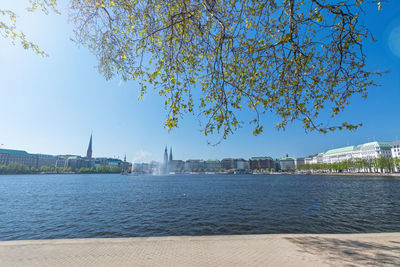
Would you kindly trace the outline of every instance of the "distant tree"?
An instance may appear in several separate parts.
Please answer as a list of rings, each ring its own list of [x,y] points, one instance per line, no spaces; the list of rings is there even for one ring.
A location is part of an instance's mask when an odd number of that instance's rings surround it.
[[[48,166],[41,166],[40,169],[41,172],[47,172],[51,171],[51,168]]]
[[[101,173],[107,173],[111,172],[111,168],[109,166],[105,166],[104,165],[96,167],[96,172]]]
[[[18,163],[12,162],[7,165],[3,165],[3,173],[6,174],[25,174],[30,173],[30,168],[20,163]]]
[[[397,170],[398,173],[400,170],[400,158],[394,158],[394,165]]]
[[[205,135],[218,132],[225,138],[243,124],[238,114],[246,107],[253,111],[254,135],[262,132],[261,114],[272,112],[279,118],[276,128],[283,129],[292,121],[300,120],[305,130],[325,132],[345,129],[352,130],[362,125],[343,122],[330,126],[322,122],[321,111],[333,117],[345,109],[353,95],[367,96],[367,89],[374,84],[373,77],[380,72],[371,73],[365,66],[366,60],[363,47],[370,34],[367,28],[362,24],[363,8],[368,4],[381,2],[373,0],[351,0],[335,1],[313,0],[270,0],[266,1],[244,0],[218,1],[204,0],[173,1],[89,0],[69,0],[71,18],[75,26],[75,41],[88,47],[98,58],[100,71],[107,80],[118,74],[124,80],[139,79],[141,87],[141,97],[145,95],[148,85],[166,98],[165,105],[168,111],[165,125],[169,129],[176,127],[183,114],[197,112],[204,118],[203,131]],[[0,30],[3,36],[20,41],[23,47],[44,54],[37,46],[26,39],[24,35],[18,32],[15,25],[16,15],[10,10],[0,10]],[[31,10],[40,9],[47,12],[51,9],[55,10],[58,0],[31,0]]]
[[[94,170],[96,169],[87,167],[83,167],[81,168],[76,170],[77,172],[82,173],[93,173],[96,171]]]
[[[111,168],[111,172],[116,173],[120,173],[121,171],[120,167],[116,166],[115,166]]]

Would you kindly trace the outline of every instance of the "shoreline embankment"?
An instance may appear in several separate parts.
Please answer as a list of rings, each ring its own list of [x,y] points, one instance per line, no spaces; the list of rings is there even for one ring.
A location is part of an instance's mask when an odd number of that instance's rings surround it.
[[[347,176],[370,177],[400,177],[400,173],[350,173],[352,172],[346,173],[340,173],[331,172],[327,173],[313,173],[301,174],[304,175],[318,175],[337,176]]]

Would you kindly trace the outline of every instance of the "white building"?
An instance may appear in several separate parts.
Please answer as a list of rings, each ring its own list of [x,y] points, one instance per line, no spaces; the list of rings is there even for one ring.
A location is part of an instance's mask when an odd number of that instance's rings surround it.
[[[314,156],[305,158],[305,164],[319,164],[323,163],[323,157],[324,153],[319,153],[315,155]]]
[[[400,158],[400,139],[399,141],[395,141],[392,143],[391,154],[393,158]]]
[[[371,159],[383,157],[388,157],[386,158],[392,157],[392,143],[388,142],[380,142],[374,141],[376,142],[371,142],[356,146],[350,146],[329,150],[323,154],[322,159],[323,163],[333,163],[340,162],[348,160],[361,159]]]
[[[345,147],[328,150],[327,152],[323,153],[322,160],[323,163],[328,163],[328,164],[332,163],[341,162],[348,160],[352,160],[354,151],[357,149],[356,146],[349,146]]]
[[[305,165],[306,164],[313,164],[313,161],[314,157],[312,156],[311,156],[304,158]]]

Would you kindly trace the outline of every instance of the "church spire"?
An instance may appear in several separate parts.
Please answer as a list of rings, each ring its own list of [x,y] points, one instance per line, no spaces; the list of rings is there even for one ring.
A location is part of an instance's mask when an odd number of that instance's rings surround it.
[[[173,160],[172,151],[172,147],[170,147],[169,160],[170,164]]]
[[[168,162],[168,152],[167,147],[166,145],[164,152],[164,166],[167,166]]]
[[[86,157],[90,159],[92,158],[92,135],[91,133],[89,144],[87,151]]]

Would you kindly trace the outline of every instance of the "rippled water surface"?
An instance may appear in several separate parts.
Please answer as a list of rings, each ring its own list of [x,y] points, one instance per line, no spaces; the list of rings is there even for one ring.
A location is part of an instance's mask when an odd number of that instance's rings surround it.
[[[28,175],[0,176],[0,240],[70,238],[154,236],[175,235],[209,235],[232,234],[282,233],[339,233],[400,231],[400,179],[392,178],[277,175],[190,175],[164,176],[125,176],[119,175]]]

